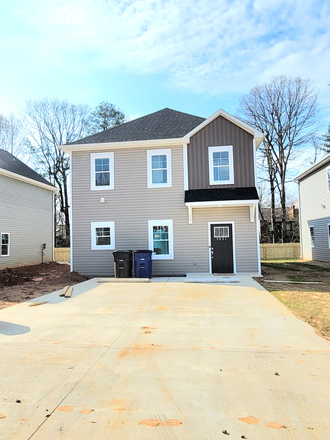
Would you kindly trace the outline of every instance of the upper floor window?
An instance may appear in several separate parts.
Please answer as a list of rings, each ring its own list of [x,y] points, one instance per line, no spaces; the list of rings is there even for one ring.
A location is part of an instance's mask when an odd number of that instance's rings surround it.
[[[327,189],[329,193],[330,191],[330,168],[329,166],[326,170],[327,184]]]
[[[148,188],[159,187],[172,187],[171,164],[171,149],[160,149],[158,150],[147,150],[147,159],[148,163],[147,174]]]
[[[10,234],[8,233],[1,233],[1,242],[0,255],[3,256],[9,256],[10,237]]]
[[[106,152],[104,153],[91,153],[91,190],[101,190],[114,189],[114,152]]]
[[[209,169],[210,185],[233,184],[234,182],[233,152],[233,146],[215,146],[213,147],[209,147]]]
[[[102,250],[115,249],[115,237],[114,222],[91,222],[91,250]]]
[[[328,240],[329,250],[330,248],[330,223],[328,224],[327,225],[327,232]]]

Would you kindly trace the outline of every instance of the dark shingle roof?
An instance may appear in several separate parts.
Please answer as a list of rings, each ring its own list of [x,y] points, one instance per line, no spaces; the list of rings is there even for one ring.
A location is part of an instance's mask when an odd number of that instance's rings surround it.
[[[257,191],[255,187],[244,187],[242,188],[219,188],[205,189],[189,190],[185,191],[185,203],[198,202],[223,201],[240,200],[257,200],[259,199]]]
[[[77,144],[101,143],[114,142],[123,142],[160,139],[181,138],[187,134],[203,122],[206,119],[166,108],[156,112],[109,129],[99,133],[92,135],[71,143],[68,145]]]
[[[5,170],[19,175],[36,181],[45,184],[52,186],[50,183],[37,173],[28,166],[8,152],[0,148],[0,168]]]

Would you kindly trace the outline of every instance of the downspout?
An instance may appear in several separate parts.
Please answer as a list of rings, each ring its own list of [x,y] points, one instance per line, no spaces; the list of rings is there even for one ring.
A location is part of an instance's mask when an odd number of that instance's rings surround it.
[[[300,187],[300,181],[298,181],[298,192],[299,210],[299,227],[300,245],[300,257],[302,260],[303,256],[303,249],[302,232],[302,227],[301,210],[301,204]]]
[[[73,199],[72,192],[72,151],[70,151],[70,183],[69,188],[70,192],[69,196],[69,204],[70,202],[69,209],[70,229],[70,272],[73,272],[73,227],[72,208],[72,197]]]
[[[52,261],[55,261],[55,236],[56,238],[55,231],[56,226],[55,221],[55,194],[57,193],[53,192],[52,193]]]

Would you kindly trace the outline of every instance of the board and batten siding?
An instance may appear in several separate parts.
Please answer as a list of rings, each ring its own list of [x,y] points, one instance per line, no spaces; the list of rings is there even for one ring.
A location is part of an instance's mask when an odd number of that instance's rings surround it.
[[[42,262],[42,243],[46,243],[46,248],[44,252],[44,261],[53,261],[53,192],[34,185],[17,180],[6,176],[0,175],[0,233],[10,233],[10,256],[0,256],[0,269],[19,266],[38,264]]]
[[[235,221],[237,272],[258,272],[256,225],[249,222],[249,207],[193,209],[193,225],[188,223],[188,210],[184,203],[183,158],[183,146],[171,148],[172,162],[172,188],[147,188],[147,148],[121,149],[114,151],[114,190],[92,191],[90,179],[90,152],[72,152],[72,174],[73,178],[72,201],[72,218],[73,270],[85,275],[96,276],[114,276],[114,267],[112,250],[91,250],[91,222],[115,221],[115,249],[148,249],[148,220],[173,220],[174,246],[174,260],[153,260],[153,275],[182,275],[188,272],[209,272],[208,222],[225,221]],[[105,198],[105,203],[100,203],[100,197]],[[198,265],[192,265],[195,260]]]
[[[328,225],[330,222],[330,192],[328,192],[326,174],[326,166],[322,169],[317,171],[306,178],[300,181],[299,188],[300,203],[301,239],[301,243],[302,257],[308,259],[313,259],[321,261],[326,261],[330,262],[330,253],[328,235]],[[315,247],[311,248],[310,226],[314,226],[315,240]]]
[[[247,132],[220,115],[213,121],[194,135],[192,136],[188,145],[188,159],[189,189],[220,188],[251,187],[255,187],[254,165],[253,136]],[[209,172],[209,164],[208,147],[213,146],[228,146],[233,145],[234,177],[234,184],[222,185],[210,185]]]

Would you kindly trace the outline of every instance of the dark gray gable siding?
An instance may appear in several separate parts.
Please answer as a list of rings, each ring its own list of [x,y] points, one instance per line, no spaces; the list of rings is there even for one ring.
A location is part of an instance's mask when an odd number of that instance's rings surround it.
[[[108,143],[109,142],[123,142],[162,139],[179,138],[183,137],[206,120],[200,117],[166,108],[156,112],[101,132],[84,138],[69,144],[69,145],[78,144]]]
[[[188,147],[188,163],[189,189],[192,189],[236,187],[240,188],[245,187],[251,187],[255,186],[254,165],[253,136],[224,117],[220,116],[210,123],[191,137]],[[208,146],[227,146],[232,144],[233,148],[234,172],[234,184],[230,185],[209,185],[209,178]]]
[[[0,168],[5,170],[19,175],[36,181],[44,184],[53,186],[45,179],[33,170],[28,166],[8,152],[0,148]]]

